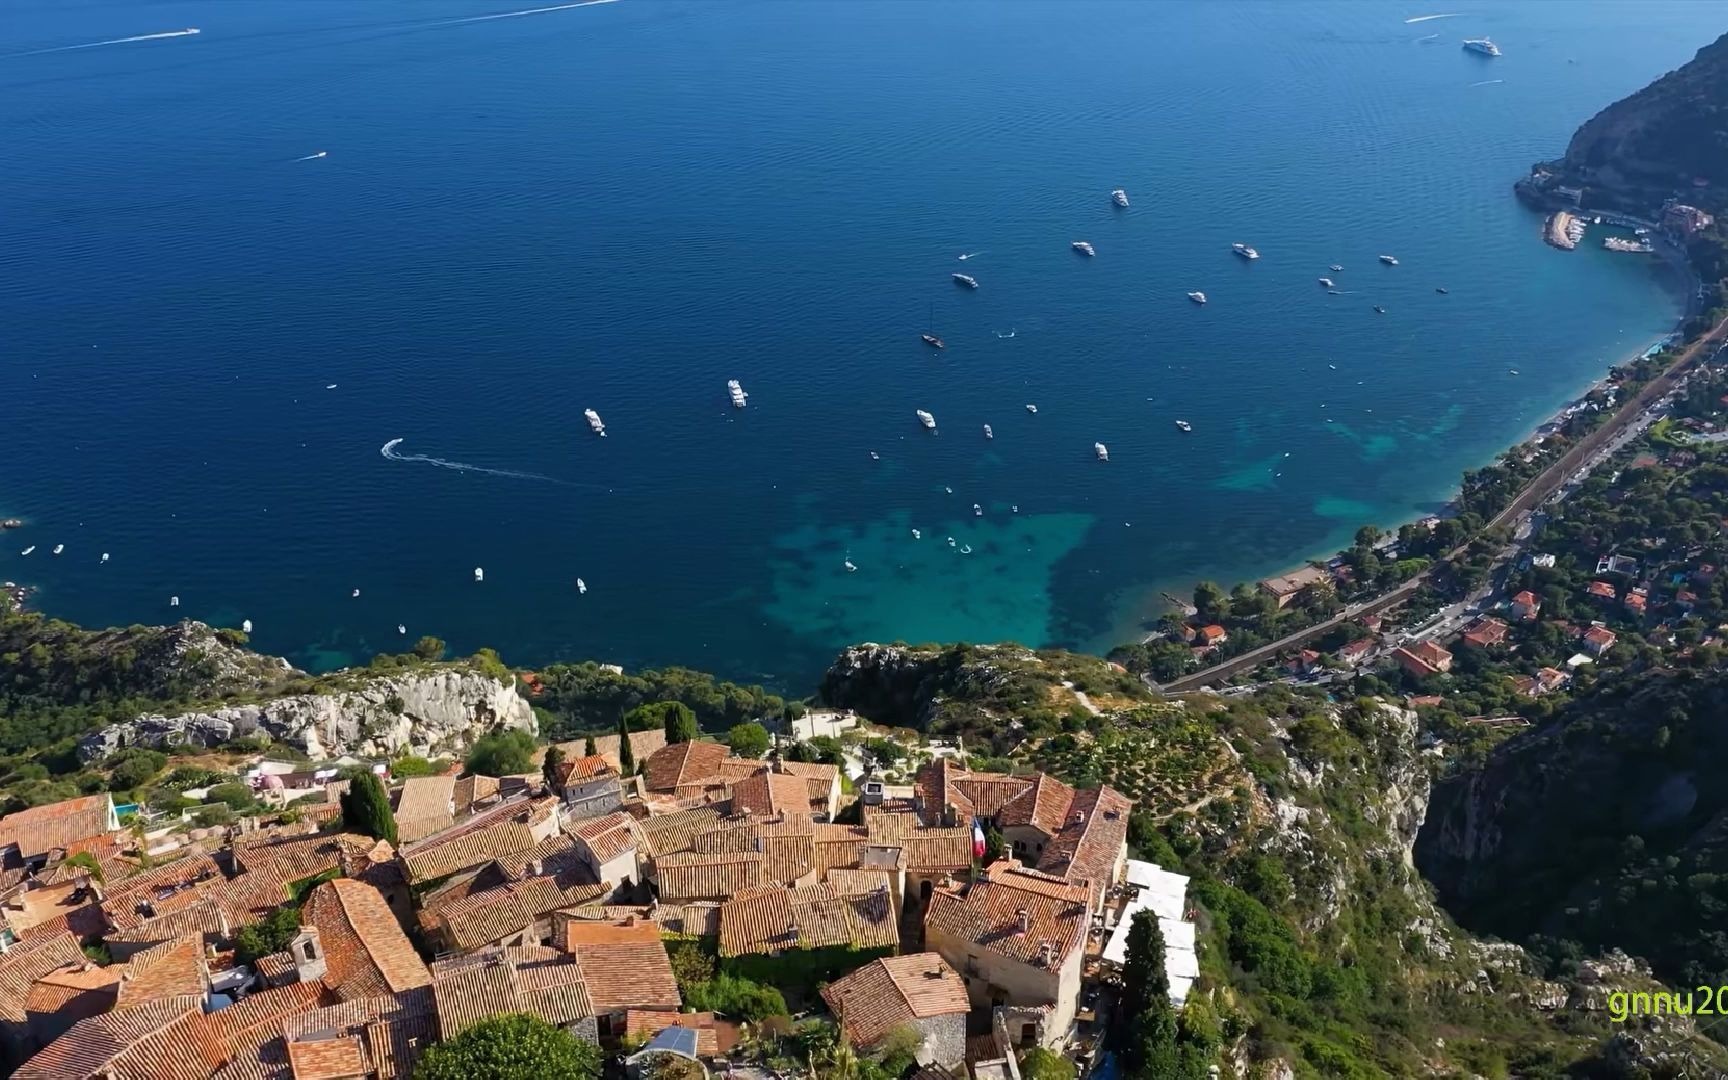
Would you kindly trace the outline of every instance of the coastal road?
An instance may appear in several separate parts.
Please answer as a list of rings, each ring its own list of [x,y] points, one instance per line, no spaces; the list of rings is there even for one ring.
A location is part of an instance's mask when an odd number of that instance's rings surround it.
[[[1728,318],[1692,345],[1664,371],[1620,407],[1610,419],[1575,443],[1564,455],[1537,475],[1505,508],[1488,523],[1488,528],[1507,526],[1524,517],[1567,483],[1574,473],[1592,464],[1597,454],[1615,443],[1676,389],[1702,358],[1716,355],[1728,337]],[[1336,616],[1211,667],[1177,678],[1159,688],[1166,694],[1193,691],[1277,658],[1281,653],[1316,639],[1344,622],[1374,614],[1401,603],[1429,581],[1435,569],[1464,550],[1462,546],[1436,561],[1430,568],[1381,596],[1350,608]]]

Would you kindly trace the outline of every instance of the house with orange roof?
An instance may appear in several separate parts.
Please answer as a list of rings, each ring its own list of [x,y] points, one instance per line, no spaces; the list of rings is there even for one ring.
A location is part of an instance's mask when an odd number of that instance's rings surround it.
[[[1196,639],[1201,646],[1218,646],[1228,642],[1228,633],[1221,625],[1212,624],[1201,627],[1197,632]]]
[[[79,842],[106,835],[120,829],[115,806],[111,794],[103,793],[20,810],[0,818],[0,851],[15,847],[19,859],[28,864],[41,864],[55,849],[66,849]]]
[[[1356,667],[1363,663],[1376,646],[1375,639],[1369,637],[1355,640],[1339,647],[1335,654],[1339,662],[1349,667]]]
[[[914,1055],[918,1064],[963,1067],[966,1047],[966,1028],[970,1005],[966,983],[937,953],[926,953],[880,958],[825,986],[821,992],[847,1041],[866,1055],[881,1046],[896,1030],[909,1029],[921,1036]]]
[[[1085,951],[1091,920],[1092,893],[1088,883],[1072,883],[1004,860],[989,866],[970,887],[934,891],[924,921],[926,945],[962,976],[970,1001],[977,1007],[1010,1006],[1048,1007],[1049,1015],[1041,1030],[1050,1038],[1060,1037],[1070,1028],[1078,1011]]]
[[[1321,654],[1315,650],[1303,649],[1285,663],[1286,670],[1295,675],[1308,674],[1321,668]]]
[[[1614,586],[1607,582],[1599,580],[1593,580],[1587,588],[1587,595],[1593,599],[1611,601],[1618,599],[1618,593]]]
[[[1624,605],[1631,614],[1641,617],[1647,613],[1648,607],[1648,592],[1646,588],[1638,587],[1629,590],[1623,600]]]
[[[1393,657],[1404,670],[1419,678],[1450,672],[1453,658],[1451,652],[1431,641],[1423,641],[1411,646],[1397,648],[1392,652]]]
[[[1614,646],[1617,638],[1613,632],[1600,625],[1593,625],[1583,633],[1581,640],[1585,650],[1595,656],[1601,656]]]
[[[1461,635],[1462,640],[1476,647],[1485,649],[1503,644],[1509,631],[1509,625],[1500,619],[1489,616],[1480,618],[1464,629]]]
[[[399,993],[429,984],[430,974],[379,891],[370,885],[343,877],[321,883],[310,892],[302,910],[302,925],[316,927],[326,963],[325,983],[343,1000]]]
[[[1541,601],[1532,592],[1525,590],[1515,595],[1511,600],[1510,611],[1516,621],[1531,621],[1538,617],[1541,607]]]
[[[634,818],[627,814],[616,812],[605,816],[577,822],[571,831],[578,855],[596,881],[608,884],[616,893],[631,891],[643,878],[640,855],[641,841]]]

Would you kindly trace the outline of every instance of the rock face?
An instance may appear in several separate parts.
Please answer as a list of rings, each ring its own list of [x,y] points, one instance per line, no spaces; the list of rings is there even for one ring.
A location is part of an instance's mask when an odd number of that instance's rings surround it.
[[[461,750],[490,729],[513,728],[538,734],[537,722],[530,706],[512,686],[465,669],[437,669],[363,678],[353,689],[339,692],[289,696],[257,704],[226,706],[174,716],[146,715],[129,722],[109,726],[84,738],[77,747],[80,758],[86,762],[98,760],[119,749],[135,746],[158,748],[180,744],[212,748],[231,740],[259,734],[301,750],[315,761],[350,754],[360,756],[392,756],[407,752],[429,756]]]

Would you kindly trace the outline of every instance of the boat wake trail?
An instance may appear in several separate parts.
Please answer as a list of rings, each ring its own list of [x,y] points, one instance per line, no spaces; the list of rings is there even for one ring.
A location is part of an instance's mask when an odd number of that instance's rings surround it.
[[[327,155],[327,151],[318,151],[318,152],[294,159],[295,162],[301,162],[325,158]]]
[[[383,457],[392,461],[422,463],[457,471],[482,474],[517,479],[534,480],[559,484],[564,483],[551,477],[535,473],[491,468],[447,460],[421,454],[401,454],[396,448],[405,440],[398,438],[389,441],[383,445],[380,452]]]
[[[994,331],[996,338],[1001,339],[1010,339],[1016,337],[1018,330],[1012,329],[1005,334],[999,331]]]
[[[1438,33],[1433,33],[1420,38],[1416,39],[1416,43],[1421,43],[1436,40],[1442,36]]]
[[[1433,14],[1414,17],[1404,20],[1405,24],[1416,24],[1434,20],[1456,17],[1461,17],[1462,13],[1445,13],[1441,14]]]
[[[1469,84],[1471,88],[1490,85],[1501,84],[1505,81],[1502,79],[1491,79]]]
[[[616,2],[616,0],[579,0],[575,2],[551,6],[449,20],[428,25],[438,26],[454,25],[526,16],[567,10]]]
[[[180,30],[155,33],[89,43],[36,50],[12,54],[14,56],[30,56],[116,45],[182,37],[196,35],[202,32],[197,28],[188,28]]]
[[[959,255],[958,260],[963,261],[987,253],[983,251],[978,251]]]

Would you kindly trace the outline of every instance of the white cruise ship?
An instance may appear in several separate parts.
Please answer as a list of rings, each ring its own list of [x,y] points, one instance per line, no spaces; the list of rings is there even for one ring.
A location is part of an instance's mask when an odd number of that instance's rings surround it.
[[[934,430],[936,426],[935,420],[932,414],[924,410],[920,409],[916,411],[916,415],[920,423],[927,429]]]
[[[1260,256],[1258,252],[1253,248],[1240,243],[1236,243],[1231,246],[1234,253],[1248,260],[1257,260]]]
[[[748,395],[741,387],[739,380],[728,380],[727,386],[732,405],[736,408],[746,408]]]
[[[1129,206],[1129,201],[1124,189],[1116,189],[1111,192],[1111,199],[1116,206],[1125,208]]]
[[[606,436],[605,426],[597,412],[591,408],[584,411],[584,415],[594,433],[602,437]]]
[[[1490,40],[1486,38],[1481,39],[1467,39],[1463,41],[1463,48],[1469,51],[1492,57],[1502,56],[1501,50]]]

